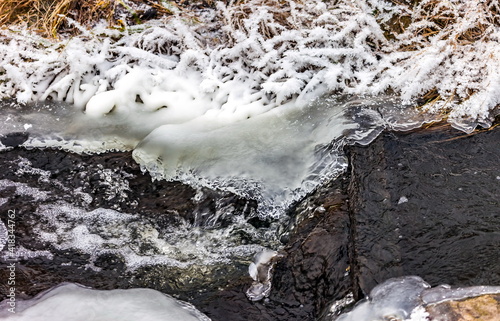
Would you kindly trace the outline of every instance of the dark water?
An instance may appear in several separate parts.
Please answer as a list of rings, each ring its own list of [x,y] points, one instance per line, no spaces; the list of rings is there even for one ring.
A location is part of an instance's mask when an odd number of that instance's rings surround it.
[[[327,183],[288,210],[289,220],[282,222],[276,233],[283,245],[282,259],[275,265],[272,290],[268,299],[251,303],[244,294],[252,282],[247,273],[248,260],[240,258],[206,267],[195,265],[183,268],[157,264],[149,264],[133,271],[127,270],[125,258],[119,254],[103,253],[95,257],[77,249],[57,250],[50,242],[38,240],[36,226],[38,221],[48,219],[37,214],[40,206],[65,202],[90,209],[105,208],[137,213],[139,222],[147,222],[163,233],[187,224],[193,227],[205,226],[207,231],[224,228],[232,224],[232,216],[243,218],[252,229],[239,229],[230,237],[243,244],[258,243],[260,234],[251,234],[268,230],[277,222],[260,220],[255,214],[256,203],[224,192],[204,189],[202,197],[196,197],[198,191],[177,182],[152,182],[148,175],[141,172],[128,153],[108,153],[100,155],[79,155],[53,150],[27,150],[19,147],[0,153],[1,174],[0,215],[4,223],[9,209],[16,209],[18,244],[31,251],[50,251],[51,255],[26,255],[18,259],[18,298],[28,298],[61,282],[70,281],[102,289],[141,287],[153,288],[191,302],[214,320],[316,320],[328,303],[342,298],[351,292],[359,299],[376,285],[391,277],[417,274],[432,285],[447,283],[456,286],[500,284],[500,212],[499,208],[500,184],[499,150],[500,131],[496,129],[466,135],[447,126],[435,126],[430,128],[403,133],[385,132],[368,146],[352,146],[346,148],[350,161],[350,171],[338,179]],[[28,186],[44,192],[44,199],[29,193]],[[129,187],[122,195],[115,188],[125,181]],[[31,171],[23,170],[21,159],[29,159]],[[228,215],[216,216],[221,206],[230,210]],[[0,284],[1,299],[5,298],[7,291],[5,284]],[[101,175],[108,169],[117,175],[110,177]],[[93,194],[92,201],[86,200],[82,193]],[[0,278],[5,279],[7,271],[1,269]],[[147,244],[142,242],[144,254],[148,252]],[[90,262],[101,270],[89,269]]]
[[[362,291],[366,294],[377,284],[390,277],[406,275],[418,275],[432,285],[449,284],[454,286],[487,285],[500,285],[500,170],[499,166],[500,152],[500,131],[496,129],[465,135],[446,126],[405,133],[384,133],[368,147],[350,147],[352,174],[350,191],[351,199],[351,208],[354,213],[354,248],[357,265],[357,280]]]

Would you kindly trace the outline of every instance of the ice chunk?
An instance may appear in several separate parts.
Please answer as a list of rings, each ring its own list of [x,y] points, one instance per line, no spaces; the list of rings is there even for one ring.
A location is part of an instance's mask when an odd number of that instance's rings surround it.
[[[339,317],[336,321],[362,321],[389,320],[404,320],[409,318],[412,312],[421,302],[420,294],[426,289],[431,287],[419,277],[413,276],[408,277],[394,278],[380,284],[371,291],[367,300],[358,304],[352,311]]]
[[[419,277],[415,276],[407,276],[403,277],[390,279],[376,286],[365,300],[361,301],[354,307],[352,311],[341,315],[337,319],[335,315],[330,315],[328,320],[345,321],[369,321],[390,320],[401,321],[405,320],[410,321],[427,321],[428,313],[425,311],[427,306],[444,301],[451,300],[460,300],[481,295],[488,294],[500,293],[500,286],[478,286],[463,288],[451,288],[450,286],[444,285],[433,288]]]
[[[256,255],[254,261],[249,266],[249,273],[254,281],[252,285],[246,292],[247,297],[252,301],[257,301],[262,299],[268,296],[271,289],[272,271],[279,253],[275,251],[265,249],[261,252]]]
[[[408,201],[408,198],[405,196],[401,196],[399,200],[398,201],[398,205],[405,203],[409,202]]]
[[[151,289],[106,290],[95,290],[75,284],[66,283],[42,293],[30,300],[17,300],[13,306],[9,300],[3,301],[0,305],[0,319],[8,321],[65,321],[69,320],[78,321],[96,320],[103,321],[186,321],[209,321],[210,319],[197,310],[191,305]]]

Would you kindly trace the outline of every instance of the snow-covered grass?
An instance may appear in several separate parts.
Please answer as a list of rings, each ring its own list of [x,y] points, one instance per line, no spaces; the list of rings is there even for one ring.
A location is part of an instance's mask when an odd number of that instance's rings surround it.
[[[9,26],[0,30],[0,97],[16,97],[20,103],[47,99],[66,100],[92,115],[97,116],[119,109],[133,108],[150,112],[177,102],[178,96],[186,109],[192,108],[207,113],[236,115],[231,120],[237,120],[264,112],[287,102],[302,104],[323,94],[376,95],[389,92],[398,95],[405,101],[423,105],[422,111],[447,114],[452,123],[459,124],[463,119],[488,124],[494,110],[500,103],[500,37],[499,6],[497,1],[422,0],[413,7],[380,0],[333,1],[295,0],[250,0],[242,1],[217,2],[215,10],[207,7],[195,12],[179,10],[168,16],[141,24],[111,28],[104,22],[89,30],[68,19],[81,33],[57,41],[45,39],[22,27]],[[127,88],[129,103],[124,102],[123,81],[128,75],[141,75],[136,81],[146,85]]]

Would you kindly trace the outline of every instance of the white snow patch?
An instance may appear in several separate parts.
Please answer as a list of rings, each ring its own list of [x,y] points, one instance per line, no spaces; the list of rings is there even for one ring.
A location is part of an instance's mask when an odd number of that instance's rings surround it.
[[[84,287],[76,284],[64,283],[40,294],[31,300],[16,300],[15,314],[9,311],[8,299],[0,303],[0,316],[3,320],[14,321],[61,321],[71,320],[78,321],[91,320],[112,321],[118,320],[127,321],[138,321],[142,320],[155,321],[210,321],[210,319],[197,310],[194,306],[151,289],[105,290],[96,290]]]

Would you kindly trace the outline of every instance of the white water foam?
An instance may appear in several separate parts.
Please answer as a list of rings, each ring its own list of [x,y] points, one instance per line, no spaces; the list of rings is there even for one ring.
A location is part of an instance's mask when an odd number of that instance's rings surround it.
[[[128,214],[109,209],[99,209],[88,211],[63,202],[56,204],[40,205],[38,210],[34,213],[34,237],[37,242],[48,243],[51,249],[64,251],[69,250],[90,254],[89,262],[86,267],[96,270],[101,270],[93,263],[101,256],[107,254],[115,255],[122,259],[129,272],[147,265],[159,264],[184,268],[193,265],[203,266],[221,263],[229,263],[234,258],[244,259],[261,250],[266,246],[277,247],[275,226],[265,230],[255,228],[246,222],[243,217],[236,216],[232,217],[232,224],[226,228],[206,229],[189,225],[172,227],[169,231],[161,230],[146,218],[142,217],[138,214]],[[54,256],[48,251],[22,251],[19,247],[19,251],[13,254],[18,257],[25,257],[44,256],[50,259]],[[238,233],[246,233],[248,238],[253,239],[251,244],[242,244]]]

